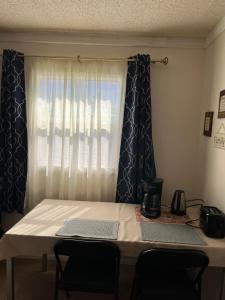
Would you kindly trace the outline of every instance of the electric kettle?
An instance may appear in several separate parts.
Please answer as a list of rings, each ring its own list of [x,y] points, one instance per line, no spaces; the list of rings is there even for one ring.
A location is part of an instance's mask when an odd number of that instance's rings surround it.
[[[176,190],[173,197],[171,205],[171,213],[177,215],[185,215],[186,213],[186,203],[185,194],[183,190]]]

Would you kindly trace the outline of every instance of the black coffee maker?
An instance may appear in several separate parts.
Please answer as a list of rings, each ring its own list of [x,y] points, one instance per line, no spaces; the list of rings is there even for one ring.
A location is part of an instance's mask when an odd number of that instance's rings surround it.
[[[161,212],[161,200],[162,190],[163,180],[160,178],[155,178],[152,182],[148,183],[144,181],[142,183],[142,196],[141,211],[142,215],[148,218],[156,218],[160,216]]]

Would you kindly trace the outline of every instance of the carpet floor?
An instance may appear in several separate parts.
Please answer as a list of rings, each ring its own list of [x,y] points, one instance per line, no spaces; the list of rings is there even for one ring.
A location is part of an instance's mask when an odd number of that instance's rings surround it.
[[[15,259],[15,300],[54,300],[54,286],[55,266],[53,261],[48,262],[48,272],[41,272],[41,261],[37,260],[27,259]],[[130,265],[121,265],[120,286],[120,300],[126,300],[130,299],[130,294],[134,271],[134,266]],[[59,300],[71,300],[75,299],[80,300],[102,300],[113,299],[113,296],[109,295],[92,294],[84,293],[80,293],[76,292],[72,293],[70,298],[67,298],[64,292],[60,290],[59,295]],[[0,262],[0,300],[6,300],[6,269],[5,262]]]

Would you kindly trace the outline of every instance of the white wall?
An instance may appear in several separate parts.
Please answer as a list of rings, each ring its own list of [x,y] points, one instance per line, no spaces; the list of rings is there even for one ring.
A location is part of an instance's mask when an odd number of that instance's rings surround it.
[[[201,161],[202,167],[202,195],[205,200],[206,198],[207,203],[211,205],[216,206],[225,212],[225,150],[214,147],[214,136],[223,122],[225,125],[225,119],[218,119],[217,114],[218,114],[219,96],[221,90],[225,89],[225,32],[223,32],[218,38],[209,45],[205,52],[205,69],[204,74],[203,97],[202,111],[201,115],[202,125],[204,121],[204,113],[207,111],[214,111],[213,129],[211,138],[205,137],[201,134],[200,140],[202,152],[202,157]]]

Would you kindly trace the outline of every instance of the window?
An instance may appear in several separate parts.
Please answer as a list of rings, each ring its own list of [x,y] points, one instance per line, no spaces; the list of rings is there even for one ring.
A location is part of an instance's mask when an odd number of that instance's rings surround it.
[[[28,97],[28,119],[29,145],[28,192],[28,198],[32,206],[45,197],[81,200],[113,201],[115,194],[121,134],[121,129],[123,114],[125,81],[126,75],[126,64],[122,62],[75,62],[71,60],[28,59],[27,77]]]
[[[72,159],[70,150],[70,146],[77,140],[78,149],[76,149],[78,158],[77,161],[77,167],[81,170],[88,167],[90,154],[92,157],[91,166],[96,169],[99,167],[108,170],[114,168],[114,162],[115,158],[110,151],[110,147],[112,142],[111,137],[112,128],[117,126],[119,113],[120,113],[117,101],[120,99],[120,82],[111,80],[101,82],[101,94],[100,99],[96,99],[95,80],[89,82],[90,93],[87,100],[85,93],[86,86],[84,82],[78,80],[74,81],[74,95],[76,92],[76,88],[79,89],[79,83],[81,87],[80,102],[71,97],[71,81],[67,82],[65,101],[62,96],[64,92],[64,80],[50,80],[43,78],[39,81],[38,91],[39,89],[37,113],[37,134],[38,138],[37,149],[37,163],[40,167],[48,165],[51,140],[52,138],[55,150],[52,154],[52,164],[56,167],[61,167],[62,161],[61,151],[64,147],[64,166],[68,168]],[[49,101],[46,95],[48,89],[52,90],[54,85],[58,85],[53,101]],[[100,162],[98,162],[98,138],[99,134],[101,140],[100,144],[101,148],[101,153]],[[54,122],[54,136],[51,135],[51,131],[49,127],[50,122]]]

